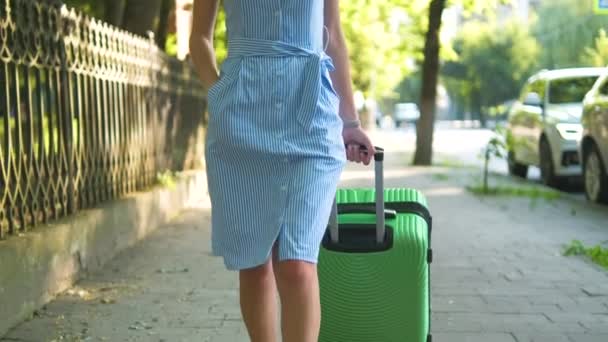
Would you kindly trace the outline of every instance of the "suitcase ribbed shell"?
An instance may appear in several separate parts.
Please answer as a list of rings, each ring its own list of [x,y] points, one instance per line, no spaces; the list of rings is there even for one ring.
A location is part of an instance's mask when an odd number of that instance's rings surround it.
[[[427,341],[430,326],[429,303],[429,228],[425,219],[416,214],[399,212],[396,219],[387,219],[385,223],[393,229],[393,245],[388,251],[357,253],[332,251],[322,247],[320,252],[318,268],[321,291],[322,313],[322,324],[319,342],[422,342]],[[419,191],[411,189],[385,189],[384,196],[388,208],[390,202],[417,202],[427,207],[427,201]],[[338,203],[374,203],[375,189],[339,189],[336,196]],[[375,214],[341,214],[339,218],[340,225],[352,223],[375,225]]]

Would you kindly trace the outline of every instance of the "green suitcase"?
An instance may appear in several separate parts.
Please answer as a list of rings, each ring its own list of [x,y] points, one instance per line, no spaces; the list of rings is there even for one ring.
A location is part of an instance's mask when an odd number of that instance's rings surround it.
[[[427,202],[423,194],[414,189],[398,188],[383,189],[383,150],[379,148],[375,158],[376,189],[338,189],[328,228],[322,242],[318,265],[322,311],[320,342],[430,342],[430,265],[432,261],[431,236],[432,219],[427,207]]]

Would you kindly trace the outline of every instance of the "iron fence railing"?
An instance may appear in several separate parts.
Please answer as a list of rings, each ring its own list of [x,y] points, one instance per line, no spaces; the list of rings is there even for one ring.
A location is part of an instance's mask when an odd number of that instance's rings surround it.
[[[204,116],[205,98],[200,84],[189,66],[168,57],[156,47],[153,40],[135,36],[60,5],[30,0],[0,0],[0,238],[24,231],[36,225],[152,185],[158,173],[168,169],[184,168],[184,157],[193,137],[197,137]]]

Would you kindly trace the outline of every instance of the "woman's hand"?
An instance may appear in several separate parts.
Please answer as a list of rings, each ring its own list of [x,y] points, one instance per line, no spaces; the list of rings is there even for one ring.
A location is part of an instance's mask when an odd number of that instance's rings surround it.
[[[350,127],[348,128],[344,128],[342,133],[344,142],[346,146],[347,159],[352,162],[361,163],[365,165],[369,165],[375,153],[375,148],[371,141],[365,132],[361,127]],[[360,146],[363,146],[368,150],[364,151],[361,150]]]

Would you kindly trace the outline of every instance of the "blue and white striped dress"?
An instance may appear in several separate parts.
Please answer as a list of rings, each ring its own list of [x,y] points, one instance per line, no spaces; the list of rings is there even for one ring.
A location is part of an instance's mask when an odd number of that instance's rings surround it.
[[[206,138],[206,158],[209,190],[212,207],[212,249],[215,255],[223,257],[226,267],[231,270],[241,270],[261,265],[270,258],[273,245],[277,243],[280,260],[298,260],[316,263],[321,240],[328,222],[332,201],[346,160],[342,135],[342,121],[338,114],[339,97],[332,85],[329,72],[333,71],[332,59],[324,52],[323,0],[224,0],[228,38],[228,57],[221,66],[220,79],[209,89],[208,96],[210,116]]]

